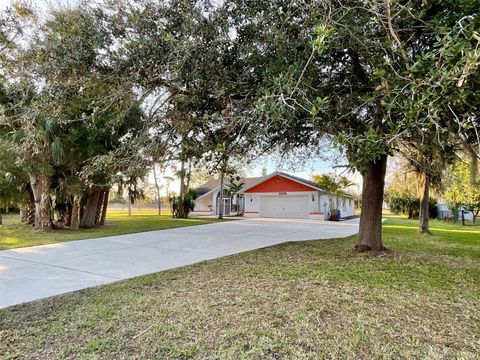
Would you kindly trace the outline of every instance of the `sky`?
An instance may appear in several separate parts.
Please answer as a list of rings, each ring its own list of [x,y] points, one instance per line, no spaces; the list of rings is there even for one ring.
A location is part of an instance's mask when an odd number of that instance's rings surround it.
[[[41,8],[45,7],[49,4],[54,4],[52,5],[61,4],[63,5],[68,4],[75,4],[79,1],[75,0],[32,0],[31,2]],[[12,0],[0,0],[0,10],[5,8],[12,3]]]

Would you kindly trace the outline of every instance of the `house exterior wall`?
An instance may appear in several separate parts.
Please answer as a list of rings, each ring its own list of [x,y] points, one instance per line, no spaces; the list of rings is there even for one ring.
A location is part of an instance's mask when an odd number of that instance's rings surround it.
[[[345,201],[344,205],[340,208],[342,217],[347,217],[354,216],[355,214],[355,203],[354,199],[347,197],[342,197]]]
[[[212,215],[217,214],[217,198],[219,194],[219,189],[218,189],[206,194],[202,197],[201,197],[196,200],[194,209],[192,214],[197,215]],[[237,204],[237,201],[241,202],[243,199],[238,199],[238,195],[234,195],[231,200],[231,204]],[[225,187],[224,191],[229,188]]]
[[[257,185],[256,185],[245,191],[245,193],[267,193],[290,192],[308,192],[315,191],[314,188],[305,185],[282,176],[277,175],[273,177]]]
[[[308,195],[308,206],[309,219],[328,220],[328,215],[330,211],[330,204],[332,204],[332,209],[337,208],[337,201],[338,203],[338,208],[341,212],[341,218],[345,217],[354,216],[355,214],[354,200],[347,197],[339,197],[329,194],[324,194],[317,191],[308,191],[300,192],[286,192],[281,196],[298,195]],[[266,192],[260,193],[245,193],[245,217],[260,217],[260,201],[262,196],[278,196],[280,193]]]
[[[341,218],[353,216],[355,215],[355,203],[353,198],[342,196],[337,196],[333,194],[325,194],[322,198],[322,208],[325,214],[329,213],[331,209],[339,209],[341,214]]]
[[[347,197],[342,196],[338,196],[331,194],[321,194],[320,205],[321,210],[324,214],[324,218],[328,220],[328,215],[332,209],[339,209],[341,214],[341,218],[353,216],[355,215],[355,206],[354,199]]]
[[[207,195],[201,198],[196,200],[194,209],[193,213],[203,214],[204,215],[208,215],[214,213],[214,209],[215,203],[214,205],[212,194],[207,194]]]

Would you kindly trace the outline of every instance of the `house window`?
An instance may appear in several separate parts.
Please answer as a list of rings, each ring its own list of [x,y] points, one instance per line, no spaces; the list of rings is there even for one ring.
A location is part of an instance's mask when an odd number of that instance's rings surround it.
[[[344,197],[342,200],[342,207],[345,207],[346,203],[346,199]]]
[[[351,199],[349,199],[349,206],[351,206]]]

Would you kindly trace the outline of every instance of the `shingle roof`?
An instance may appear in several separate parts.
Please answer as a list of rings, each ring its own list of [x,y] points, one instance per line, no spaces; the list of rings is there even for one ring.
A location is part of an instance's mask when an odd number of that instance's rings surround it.
[[[267,180],[275,176],[282,176],[284,177],[303,184],[322,192],[326,192],[323,188],[319,187],[316,183],[299,177],[293,176],[289,174],[278,171],[275,171],[267,176],[260,178],[254,183],[253,182],[250,186],[246,186],[242,188],[242,192],[246,191],[249,188],[262,183]]]
[[[285,173],[278,171],[277,170],[277,174],[282,175],[283,175],[292,179],[313,187],[320,190],[325,192],[325,189],[321,188],[318,184],[312,181],[308,180],[295,176]]]
[[[213,179],[203,184],[196,189],[197,193],[198,196],[202,196],[202,195],[207,193],[215,188],[219,186],[219,180],[217,179]]]
[[[327,192],[312,180],[308,180],[279,171],[275,171],[275,172],[266,176],[261,177],[257,177],[245,178],[239,180],[239,182],[243,182],[242,191],[253,186],[261,183],[271,177],[277,175],[283,176],[299,182],[312,187],[320,191]],[[219,179],[213,179],[197,188],[197,194],[199,197],[208,193],[221,185]],[[350,194],[345,194],[341,196],[353,198]],[[225,181],[225,185],[228,187],[229,183]]]
[[[196,189],[197,193],[199,197],[211,191],[220,186],[220,180],[218,179],[213,179],[203,184]],[[242,187],[242,189],[246,187],[248,187],[257,182],[261,180],[264,177],[252,177],[248,178],[243,178],[238,181],[240,183],[245,183]],[[229,186],[231,184],[227,181],[225,181],[225,186]]]

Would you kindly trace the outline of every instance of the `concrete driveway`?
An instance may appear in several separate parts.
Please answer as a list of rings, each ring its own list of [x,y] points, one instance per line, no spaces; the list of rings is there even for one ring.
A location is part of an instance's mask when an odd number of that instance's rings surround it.
[[[291,241],[295,241],[344,237],[358,233],[358,219],[336,223],[311,220],[289,219],[245,219],[242,220],[124,235],[30,247],[4,251],[0,251],[0,308],[112,282],[137,276],[174,268],[207,260]]]

